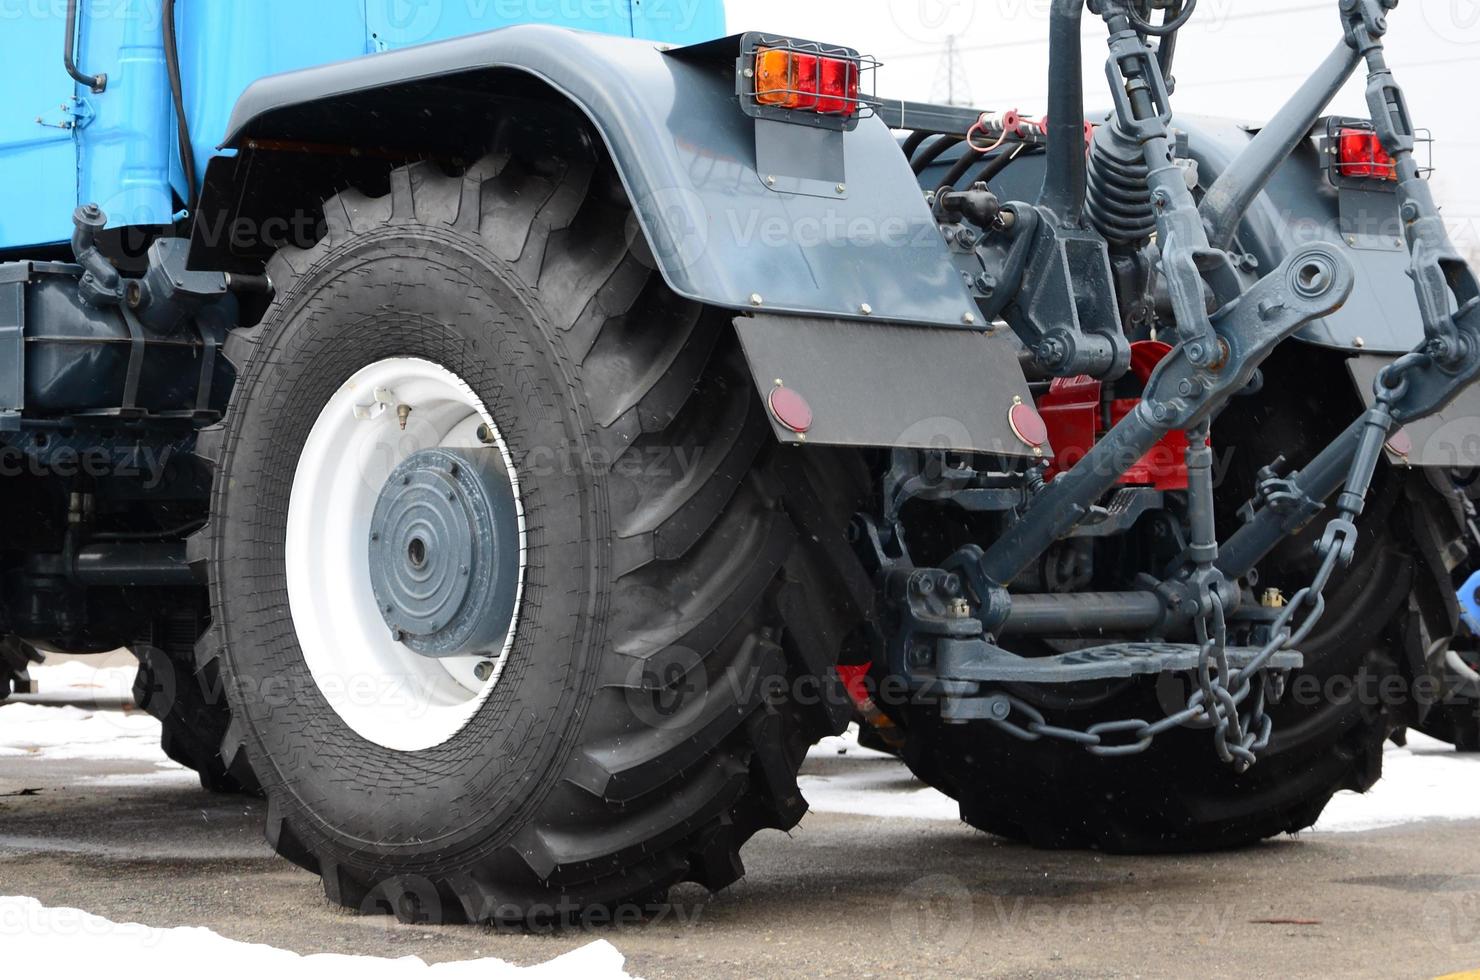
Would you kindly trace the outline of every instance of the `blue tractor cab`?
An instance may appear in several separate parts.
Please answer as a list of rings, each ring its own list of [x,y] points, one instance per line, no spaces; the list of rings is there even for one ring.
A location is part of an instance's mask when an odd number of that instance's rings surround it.
[[[724,0],[611,0],[592,4],[532,3],[445,3],[440,0],[229,0],[102,3],[72,0],[66,4],[30,4],[4,20],[0,81],[7,103],[0,123],[0,251],[67,242],[72,233],[71,212],[80,203],[97,203],[109,217],[109,228],[172,226],[198,191],[210,160],[219,153],[234,104],[248,85],[265,76],[357,58],[524,23],[540,23],[681,47],[721,37],[725,30]],[[196,186],[190,186],[179,148],[182,138],[190,142],[190,167]],[[75,81],[64,68],[65,51],[80,77]]]

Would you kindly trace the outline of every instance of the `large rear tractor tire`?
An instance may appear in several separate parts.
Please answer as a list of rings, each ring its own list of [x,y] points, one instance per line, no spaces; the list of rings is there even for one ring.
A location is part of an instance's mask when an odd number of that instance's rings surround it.
[[[1452,624],[1453,593],[1447,583],[1460,529],[1443,517],[1449,507],[1422,477],[1384,466],[1368,502],[1354,564],[1336,576],[1326,592],[1327,612],[1314,633],[1300,646],[1307,666],[1293,675],[1284,701],[1273,708],[1274,738],[1253,767],[1240,775],[1217,757],[1210,731],[1184,728],[1164,734],[1143,754],[1117,758],[1095,757],[1079,746],[1048,738],[1026,743],[988,726],[947,726],[928,705],[908,709],[905,757],[915,774],[960,801],[962,820],[984,831],[1047,848],[1087,848],[1130,853],[1187,852],[1237,847],[1311,827],[1338,790],[1367,791],[1381,776],[1385,742],[1414,717],[1414,680],[1425,669],[1420,637],[1441,636]],[[1215,432],[1215,447],[1235,446],[1226,485],[1220,492],[1220,528],[1237,527],[1234,509],[1246,498],[1257,468],[1284,451],[1299,459],[1301,438],[1313,449],[1335,434],[1316,422],[1350,417],[1319,403],[1335,390],[1298,382],[1319,368],[1305,360],[1275,361],[1266,370],[1265,396],[1234,403]],[[1100,722],[1135,718],[1154,722],[1186,705],[1191,679],[1172,675],[1123,682],[1018,688],[1011,692],[1033,703],[1053,725],[1082,730]],[[1263,562],[1259,588],[1278,587],[1288,596],[1311,579],[1323,517]],[[1271,393],[1311,400],[1315,405],[1280,403]],[[1311,420],[1302,428],[1288,424],[1294,419]]]
[[[172,652],[171,645],[137,644],[131,649],[139,663],[132,690],[134,703],[161,722],[161,748],[171,760],[196,772],[204,789],[221,794],[257,792],[258,786],[243,758],[231,772],[219,751],[230,719],[221,686],[197,671],[191,651],[199,632],[191,629],[182,652]]]
[[[781,500],[786,468],[772,465],[772,437],[726,316],[675,296],[644,260],[629,205],[611,167],[580,152],[536,157],[499,151],[457,176],[425,163],[393,171],[383,196],[348,190],[325,202],[328,233],[310,250],[284,249],[268,268],[277,296],[261,324],[231,337],[226,351],[241,373],[225,424],[203,436],[201,452],[217,467],[211,521],[193,550],[209,566],[214,623],[198,648],[202,666],[220,671],[233,713],[222,756],[251,763],[268,800],[267,837],[280,854],[320,875],[333,902],[416,921],[534,921],[646,901],[682,880],[719,890],[743,875],[739,847],[761,828],[791,829],[806,809],[794,778],[809,743],[846,725],[848,706],[822,647],[800,644],[793,624],[819,622],[803,537]]]

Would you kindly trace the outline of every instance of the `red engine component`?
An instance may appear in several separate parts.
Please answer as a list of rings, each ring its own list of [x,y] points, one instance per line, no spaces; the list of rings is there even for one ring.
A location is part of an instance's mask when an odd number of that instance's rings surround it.
[[[1046,477],[1051,480],[1059,473],[1068,470],[1083,458],[1107,430],[1102,409],[1102,383],[1088,375],[1053,380],[1048,391],[1038,402],[1038,409],[1049,429],[1050,443],[1056,452]],[[1148,485],[1160,490],[1186,490],[1188,485],[1186,462],[1187,438],[1183,432],[1171,432],[1121,476],[1120,483],[1128,485]],[[1156,366],[1172,349],[1170,345],[1157,341],[1143,341],[1132,344],[1131,374],[1144,386]],[[1109,408],[1109,425],[1117,423],[1139,405],[1140,398],[1112,399]]]

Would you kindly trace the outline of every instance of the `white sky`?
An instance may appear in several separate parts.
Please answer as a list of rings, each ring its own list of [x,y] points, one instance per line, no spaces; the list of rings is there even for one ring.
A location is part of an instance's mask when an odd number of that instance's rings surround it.
[[[972,104],[995,110],[1016,108],[1032,116],[1045,110],[1049,0],[752,0],[728,0],[730,32],[758,29],[853,46],[886,62],[878,78],[878,95],[926,101],[945,101],[942,54],[948,36],[956,35]],[[1176,66],[1178,111],[1259,120],[1268,119],[1340,39],[1338,0],[1200,0],[1198,11],[1180,39]],[[1390,64],[1406,90],[1416,124],[1434,133],[1435,191],[1462,248],[1480,253],[1480,8],[1480,0],[1404,0],[1391,16],[1387,45]],[[1084,51],[1088,103],[1093,107],[1110,104],[1104,76],[1106,32],[1101,21],[1086,12]],[[1362,70],[1333,105],[1333,111],[1365,117]]]

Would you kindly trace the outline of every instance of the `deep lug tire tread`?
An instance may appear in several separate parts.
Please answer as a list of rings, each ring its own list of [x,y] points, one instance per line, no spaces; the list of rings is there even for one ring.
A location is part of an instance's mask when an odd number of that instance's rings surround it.
[[[223,760],[267,772],[268,840],[282,856],[322,876],[328,898],[351,908],[450,921],[498,919],[551,905],[575,907],[641,900],[685,879],[720,889],[744,873],[737,851],[757,829],[793,827],[805,809],[794,778],[807,742],[841,726],[836,707],[778,704],[767,692],[828,661],[825,652],[801,659],[772,602],[799,537],[766,476],[771,438],[725,317],[673,295],[631,249],[631,211],[610,168],[553,158],[530,161],[498,151],[457,177],[422,163],[393,172],[388,195],[376,198],[350,189],[325,202],[327,235],[311,249],[283,249],[268,267],[277,296],[262,325],[233,333],[226,355],[249,377],[275,320],[296,301],[301,285],[356,242],[396,226],[481,249],[500,263],[580,366],[568,395],[590,411],[590,437],[613,464],[604,477],[612,582],[603,613],[610,647],[562,773],[515,836],[474,862],[429,859],[424,876],[408,876],[337,847],[309,815],[279,799],[272,768],[293,760],[269,760],[240,724],[231,724],[220,743]],[[213,573],[213,609],[224,626],[203,636],[196,657],[201,668],[232,673],[228,644],[274,642],[272,637],[234,637],[224,616],[221,537],[213,526],[201,533]],[[633,704],[698,678],[699,700],[675,725],[648,726],[634,715]],[[651,448],[704,450],[686,481],[669,468],[623,467]],[[199,453],[223,467],[238,436],[229,423],[202,436]],[[691,658],[675,672],[648,669],[686,652]]]

